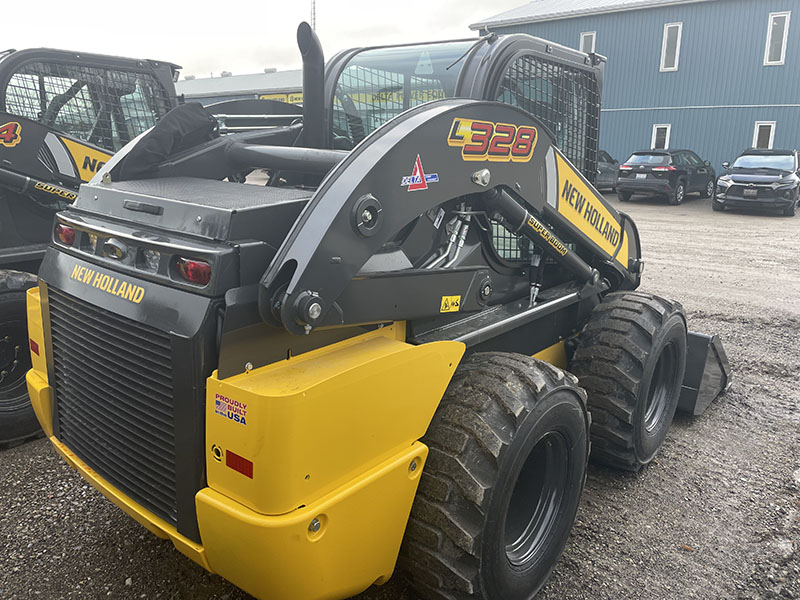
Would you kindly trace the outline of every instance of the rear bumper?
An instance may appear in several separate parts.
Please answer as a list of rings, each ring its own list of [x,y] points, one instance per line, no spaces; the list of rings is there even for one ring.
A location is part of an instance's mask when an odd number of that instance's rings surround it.
[[[625,192],[634,194],[649,195],[667,195],[671,194],[673,190],[668,180],[660,181],[632,180],[619,178],[617,182],[616,188],[618,192]]]
[[[195,499],[202,544],[196,543],[179,533],[175,527],[135,502],[97,473],[49,432],[50,442],[70,466],[124,512],[159,538],[169,539],[179,551],[210,572],[216,573],[258,598],[274,600],[318,600],[349,597],[362,591],[374,583],[384,583],[392,574],[411,504],[427,453],[427,447],[418,442],[311,504],[282,515],[263,515],[209,487],[199,490]],[[31,400],[43,426],[48,429],[53,391],[39,372],[30,370],[27,377]],[[320,524],[317,532],[311,524],[316,519]],[[409,469],[412,460],[421,468]]]

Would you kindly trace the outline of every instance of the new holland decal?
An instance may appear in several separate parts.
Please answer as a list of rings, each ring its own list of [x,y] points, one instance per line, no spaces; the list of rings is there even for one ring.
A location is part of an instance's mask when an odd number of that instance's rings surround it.
[[[98,289],[104,292],[121,298],[132,303],[139,304],[143,299],[145,292],[144,288],[139,286],[79,265],[75,265],[70,275],[70,278],[84,284]]]
[[[617,247],[621,245],[617,258],[625,267],[628,259],[628,242],[627,237],[622,235],[621,227],[617,220],[598,198],[583,179],[557,151],[556,160],[558,175],[558,212],[564,216],[597,245],[613,257]]]
[[[439,181],[438,173],[425,174],[421,159],[419,154],[417,154],[411,175],[403,177],[400,186],[407,187],[409,192],[429,189],[428,188],[428,183],[435,183]]]
[[[449,146],[461,148],[462,159],[466,161],[514,162],[529,162],[535,149],[538,138],[538,133],[535,127],[458,118],[454,118],[447,141]]]

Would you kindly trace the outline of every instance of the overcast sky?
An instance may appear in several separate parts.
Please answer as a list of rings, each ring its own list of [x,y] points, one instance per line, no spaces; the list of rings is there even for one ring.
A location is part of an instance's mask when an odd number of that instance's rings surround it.
[[[266,66],[281,69],[299,68],[300,60],[295,38],[296,26],[303,20],[310,20],[310,0],[234,0],[210,2],[178,2],[167,0],[116,0],[77,4],[60,0],[8,0],[3,2],[3,20],[6,24],[0,46],[19,49],[42,46],[125,56],[171,61],[183,67],[182,75],[217,76],[225,69],[235,74],[260,73]],[[357,46],[475,37],[468,25],[525,3],[521,0],[402,0],[387,2],[376,0],[316,0],[317,31],[327,59],[341,49]]]

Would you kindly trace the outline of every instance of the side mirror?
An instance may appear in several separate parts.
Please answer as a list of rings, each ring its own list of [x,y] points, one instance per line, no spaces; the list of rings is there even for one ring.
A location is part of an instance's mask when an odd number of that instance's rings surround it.
[[[730,163],[727,161],[726,161],[722,163],[722,167],[725,169],[728,169],[730,167]]]
[[[706,160],[705,162],[704,160],[704,164],[706,167],[710,167],[711,165],[710,161]]]

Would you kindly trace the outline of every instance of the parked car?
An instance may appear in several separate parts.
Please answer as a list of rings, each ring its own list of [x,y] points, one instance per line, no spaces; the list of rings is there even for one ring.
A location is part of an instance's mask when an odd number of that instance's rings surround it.
[[[606,151],[600,150],[598,157],[598,172],[595,186],[598,190],[605,189],[615,190],[617,181],[619,162],[611,157]]]
[[[797,150],[772,150],[752,149],[744,152],[731,165],[726,162],[722,164],[728,171],[718,179],[712,207],[715,211],[723,211],[726,207],[743,208],[781,208],[785,216],[795,216],[800,199],[800,157]]]
[[[645,150],[635,152],[620,167],[616,186],[618,197],[621,201],[628,201],[632,195],[637,194],[666,197],[672,205],[681,204],[688,193],[699,192],[704,197],[712,197],[715,186],[715,173],[709,161],[704,161],[696,154],[689,150]]]

